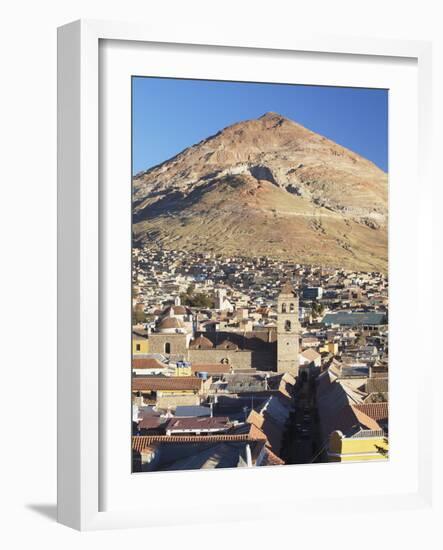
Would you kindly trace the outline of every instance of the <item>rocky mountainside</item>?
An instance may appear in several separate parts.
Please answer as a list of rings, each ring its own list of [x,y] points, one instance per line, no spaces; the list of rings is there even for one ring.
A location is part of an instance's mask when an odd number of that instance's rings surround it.
[[[374,164],[353,152],[276,113],[267,113],[260,118],[235,124],[186,149],[170,160],[133,177],[133,230],[136,241],[159,241],[165,248],[219,252],[228,255],[238,254],[247,256],[268,255],[301,263],[340,266],[350,269],[387,271],[387,214],[388,186],[387,175]]]

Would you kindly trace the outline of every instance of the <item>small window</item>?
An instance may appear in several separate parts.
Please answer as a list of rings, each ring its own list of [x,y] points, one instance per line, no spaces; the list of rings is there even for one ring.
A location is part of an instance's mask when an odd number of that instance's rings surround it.
[[[164,346],[164,351],[166,354],[170,354],[171,352],[171,344],[168,342],[166,342]]]
[[[283,303],[282,306],[282,313],[286,313],[287,309],[286,303]]]
[[[290,312],[294,312],[294,308],[295,310],[294,305],[292,302],[290,305]]]
[[[136,351],[140,351],[141,349],[141,345],[140,344],[136,344]]]
[[[285,329],[286,331],[290,331],[291,329],[291,321],[287,320],[285,322]]]

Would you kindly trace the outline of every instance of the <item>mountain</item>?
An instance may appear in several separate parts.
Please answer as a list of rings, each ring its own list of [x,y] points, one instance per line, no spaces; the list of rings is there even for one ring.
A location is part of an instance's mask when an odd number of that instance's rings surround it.
[[[370,161],[322,136],[276,113],[269,112],[259,118],[234,124],[183,151],[165,162],[133,177],[133,229],[136,242],[159,241],[164,248],[219,252],[226,255],[270,256],[302,263],[335,266],[365,271],[387,271],[388,175]]]

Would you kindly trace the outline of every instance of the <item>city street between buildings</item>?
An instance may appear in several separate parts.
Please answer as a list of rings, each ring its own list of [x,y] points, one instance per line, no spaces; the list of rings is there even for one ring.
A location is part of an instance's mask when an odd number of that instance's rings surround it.
[[[287,430],[285,434],[283,452],[286,464],[301,464],[325,461],[324,453],[320,452],[322,448],[320,429],[318,418],[318,413],[315,404],[315,385],[311,382],[304,380],[300,385],[295,388],[294,393],[295,410],[290,417]]]

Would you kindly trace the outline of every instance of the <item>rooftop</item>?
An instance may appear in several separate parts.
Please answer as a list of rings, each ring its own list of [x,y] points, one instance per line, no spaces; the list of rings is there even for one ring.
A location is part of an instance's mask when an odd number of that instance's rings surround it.
[[[142,376],[144,377],[134,377],[132,380],[132,391],[162,391],[185,390],[187,391],[192,390],[197,391],[201,389],[202,385],[202,379],[193,376],[189,377],[183,376],[173,377]]]
[[[232,367],[228,364],[216,363],[205,363],[197,364],[193,363],[191,367],[192,372],[195,373],[201,372],[205,372],[209,374],[223,374],[230,373]]]
[[[183,431],[198,431],[221,430],[226,430],[229,426],[229,417],[183,417],[179,418],[170,418],[165,430],[178,432]]]
[[[330,325],[335,324],[347,326],[372,325],[381,325],[387,323],[386,314],[379,312],[338,312],[334,313],[327,313],[321,323]]]
[[[142,358],[134,357],[132,361],[132,369],[145,369],[147,370],[152,369],[167,368],[167,365],[156,359],[151,357],[147,358]]]

